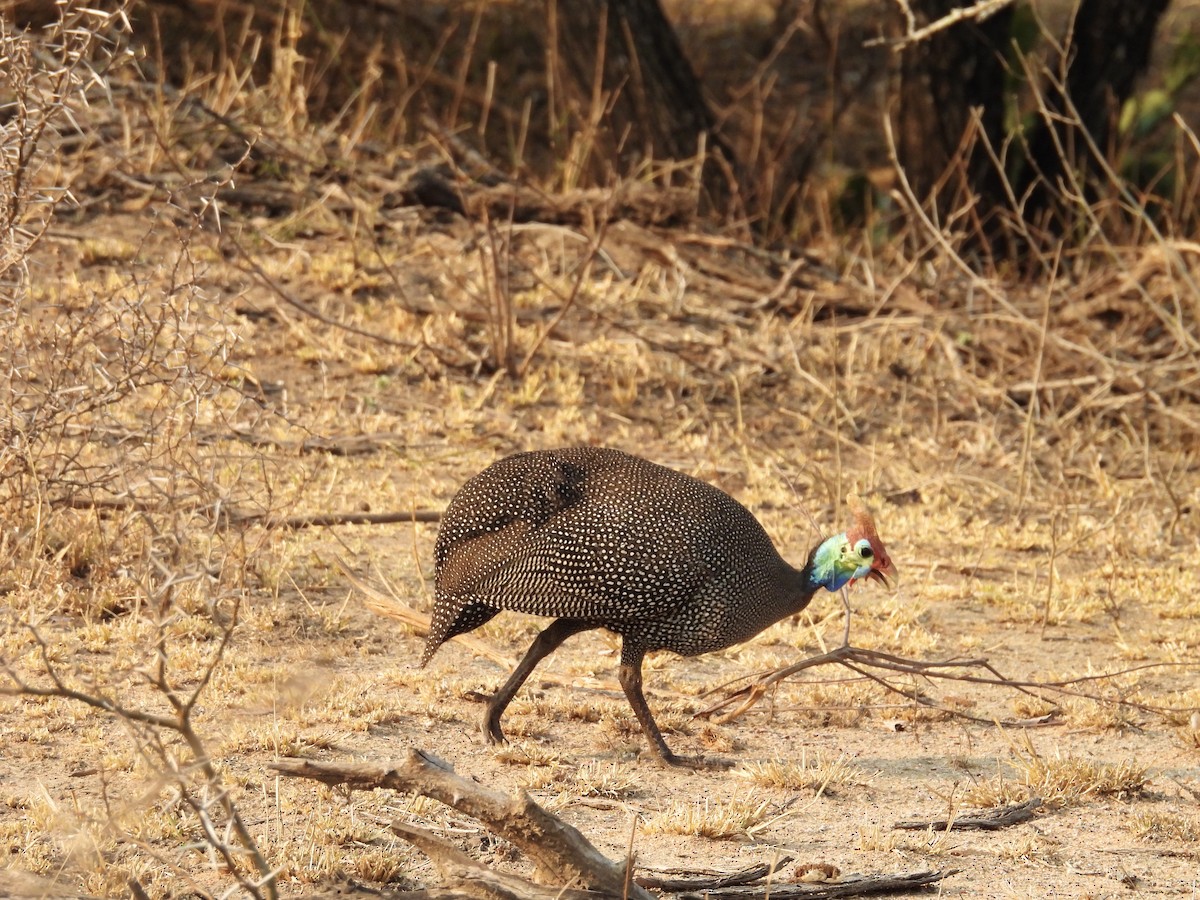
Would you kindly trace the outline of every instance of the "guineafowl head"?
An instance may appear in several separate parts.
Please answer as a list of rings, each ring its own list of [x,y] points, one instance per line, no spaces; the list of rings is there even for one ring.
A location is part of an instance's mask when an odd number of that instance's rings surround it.
[[[898,579],[898,573],[877,533],[871,514],[855,495],[848,497],[848,505],[854,520],[853,526],[846,532],[826,539],[811,554],[808,567],[809,577],[814,587],[823,587],[832,592],[859,579],[870,578],[888,585],[887,576]]]

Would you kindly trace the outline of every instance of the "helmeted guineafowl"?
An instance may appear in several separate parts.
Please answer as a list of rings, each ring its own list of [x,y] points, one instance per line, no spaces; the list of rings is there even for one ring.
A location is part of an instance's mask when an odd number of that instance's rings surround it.
[[[853,503],[854,528],[818,544],[799,571],[783,560],[755,516],[726,493],[693,477],[616,450],[586,447],[521,453],[500,460],[469,480],[454,497],[443,517],[436,543],[436,595],[422,667],[448,638],[474,630],[505,609],[557,618],[536,638],[520,663],[487,705],[483,731],[493,743],[503,742],[500,716],[535,666],[572,634],[603,627],[622,636],[619,681],[653,750],[668,764],[693,764],[670,751],[647,705],[642,688],[641,666],[646,652],[665,649],[687,656],[718,650],[748,640],[772,624],[803,609],[820,586],[832,591],[859,578],[881,580],[896,572],[866,510]]]

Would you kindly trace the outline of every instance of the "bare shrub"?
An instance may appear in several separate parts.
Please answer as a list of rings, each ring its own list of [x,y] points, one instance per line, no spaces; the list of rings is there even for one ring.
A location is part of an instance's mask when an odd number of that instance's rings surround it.
[[[95,768],[105,790],[93,805],[79,799],[77,827],[93,834],[96,888],[113,891],[112,878],[136,880],[147,871],[187,871],[180,858],[207,846],[213,870],[253,897],[274,896],[273,873],[240,816],[229,786],[196,725],[198,703],[217,672],[239,622],[250,538],[225,532],[222,513],[228,503],[248,496],[241,477],[248,462],[216,451],[212,437],[257,414],[228,384],[234,338],[200,288],[204,270],[192,248],[223,182],[200,179],[176,192],[173,231],[148,235],[143,246],[121,249],[122,267],[92,282],[62,284],[31,268],[28,253],[44,237],[57,210],[71,201],[63,134],[108,92],[127,26],[122,6],[110,14],[67,3],[46,33],[18,32],[0,18],[0,77],[13,101],[1,139],[0,214],[5,233],[0,268],[5,290],[0,316],[7,349],[0,363],[0,513],[7,529],[0,540],[8,609],[0,639],[0,690],[34,706],[56,699],[96,710],[108,729],[125,730],[136,755],[132,767],[106,762],[107,740],[98,747]],[[166,858],[140,835],[147,810],[164,798],[190,840],[173,845]],[[142,778],[140,808],[117,815],[110,810],[109,786],[131,776]],[[114,658],[88,659],[87,645],[117,635],[135,650]],[[48,872],[80,858],[66,845],[41,863]],[[80,623],[93,623],[109,630],[90,637]]]
[[[0,93],[4,122],[0,135],[0,299],[6,306],[24,287],[28,277],[27,254],[48,229],[56,205],[70,199],[58,176],[56,150],[73,123],[71,108],[103,90],[105,72],[126,59],[115,38],[128,29],[124,4],[109,12],[78,5],[63,5],[59,19],[46,41],[17,29],[7,16],[0,16]]]

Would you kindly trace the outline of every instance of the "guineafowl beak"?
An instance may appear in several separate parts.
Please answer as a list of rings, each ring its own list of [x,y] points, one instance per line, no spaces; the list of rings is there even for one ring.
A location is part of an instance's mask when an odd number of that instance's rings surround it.
[[[866,577],[877,581],[889,588],[894,589],[899,586],[899,576],[898,571],[888,558],[884,564],[878,568],[872,568],[868,573]],[[889,582],[889,575],[891,579]]]

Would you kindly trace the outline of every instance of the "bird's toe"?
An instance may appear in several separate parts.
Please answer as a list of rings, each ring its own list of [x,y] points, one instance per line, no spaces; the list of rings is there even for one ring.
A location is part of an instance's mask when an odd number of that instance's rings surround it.
[[[494,718],[490,715],[484,720],[482,731],[488,743],[492,745],[501,745],[507,743],[507,739],[500,726],[498,717]]]
[[[669,766],[689,769],[699,771],[723,771],[732,768],[736,763],[732,760],[709,756],[682,756],[672,753],[661,758],[663,763]]]

